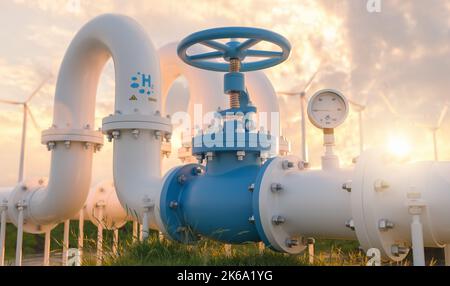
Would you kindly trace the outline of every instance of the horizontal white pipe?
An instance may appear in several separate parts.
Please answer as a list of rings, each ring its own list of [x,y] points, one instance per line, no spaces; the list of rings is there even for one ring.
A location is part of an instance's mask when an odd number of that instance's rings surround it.
[[[286,217],[286,222],[282,228],[287,232],[293,234],[299,233],[304,237],[346,239],[356,239],[355,233],[346,227],[346,221],[351,218],[350,194],[342,189],[342,185],[352,176],[351,170],[335,170],[331,171],[313,170],[308,170],[291,173],[281,178],[274,178],[274,181],[280,182],[283,186],[283,190],[277,197],[276,203],[280,212],[277,214]]]

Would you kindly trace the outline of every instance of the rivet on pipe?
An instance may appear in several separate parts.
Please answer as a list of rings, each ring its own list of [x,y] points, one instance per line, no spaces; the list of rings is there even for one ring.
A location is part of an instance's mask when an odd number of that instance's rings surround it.
[[[69,149],[71,145],[71,142],[69,141],[65,141],[64,144],[67,150],[68,149]]]
[[[283,191],[283,188],[281,184],[277,183],[272,183],[271,186],[271,191],[274,193],[279,193],[282,189]]]
[[[178,202],[174,201],[172,201],[169,203],[169,207],[172,209],[174,209],[178,208],[178,204],[179,206]]]
[[[346,192],[351,192],[352,188],[352,181],[348,181],[344,183],[343,182],[342,189],[348,191]]]
[[[203,173],[203,169],[201,167],[197,166],[198,167],[194,167],[193,170],[193,174],[196,175],[201,175]]]
[[[241,161],[243,160],[246,154],[245,151],[237,151],[236,154],[238,160]]]
[[[120,135],[120,131],[116,130],[112,132],[112,136],[115,140],[119,139]]]
[[[299,241],[297,239],[293,239],[289,238],[287,239],[286,240],[286,246],[290,248],[294,247],[299,245]]]
[[[214,154],[213,152],[207,152],[206,154],[206,158],[208,162],[213,160]]]
[[[138,129],[133,129],[132,132],[131,132],[135,139],[138,139],[140,132]]]
[[[380,231],[386,231],[395,227],[394,223],[386,219],[380,219],[378,223],[378,227]]]
[[[283,162],[282,160],[282,166],[283,170],[285,170],[290,169],[294,167],[294,163],[288,160],[284,160]]]
[[[184,175],[180,175],[178,178],[178,183],[180,184],[184,184],[187,180],[186,176]]]
[[[354,221],[355,220],[351,219],[347,221],[346,220],[345,225],[346,227],[352,230],[355,230],[355,226]]]
[[[249,216],[248,222],[249,220],[249,223],[254,224],[255,222],[255,218],[253,214],[250,218]]]
[[[255,188],[255,184],[253,182],[248,188],[249,193],[250,192],[253,192]]]
[[[273,216],[272,219],[272,223],[275,225],[279,225],[285,223],[286,220],[285,217],[278,215],[277,216]]]
[[[56,148],[56,143],[52,141],[51,141],[47,143],[47,147],[48,151],[50,151]]]
[[[377,192],[381,192],[385,190],[390,187],[389,183],[383,180],[379,179],[374,182],[374,190]]]
[[[409,249],[408,247],[404,247],[397,244],[395,244],[391,246],[391,254],[398,257],[398,256],[403,255],[408,253]]]
[[[87,150],[92,146],[92,143],[86,142],[84,145],[84,149]]]

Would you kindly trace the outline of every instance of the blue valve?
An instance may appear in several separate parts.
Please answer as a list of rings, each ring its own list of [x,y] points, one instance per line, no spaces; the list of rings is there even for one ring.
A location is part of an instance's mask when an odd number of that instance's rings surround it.
[[[252,105],[246,88],[243,72],[268,68],[287,60],[291,48],[287,39],[278,34],[263,29],[238,27],[212,29],[194,33],[183,40],[178,47],[178,54],[185,63],[203,69],[220,72],[226,72],[224,76],[224,90],[230,97],[230,109],[219,112],[225,118],[220,128],[212,133],[202,133],[193,138],[192,152],[201,164],[189,164],[172,169],[165,177],[160,200],[160,213],[162,222],[169,237],[178,241],[189,243],[197,240],[200,236],[207,237],[229,243],[242,243],[266,240],[260,233],[259,225],[254,218],[258,218],[252,203],[258,199],[254,197],[254,187],[268,163],[263,163],[273,144],[272,137],[263,131],[252,132],[250,119],[240,114],[256,113],[256,107]],[[263,41],[278,45],[280,51],[264,51],[253,49],[255,45]],[[188,49],[198,43],[215,50],[199,54],[188,54]],[[231,39],[227,42],[217,41],[222,39]],[[206,166],[201,165],[206,159]],[[235,116],[227,117],[230,113]]]

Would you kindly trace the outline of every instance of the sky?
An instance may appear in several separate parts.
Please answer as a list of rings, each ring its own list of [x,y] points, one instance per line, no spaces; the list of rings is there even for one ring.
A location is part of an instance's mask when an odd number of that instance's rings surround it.
[[[78,30],[93,17],[105,13],[121,13],[132,17],[142,24],[157,48],[167,43],[180,40],[191,33],[204,29],[225,26],[247,26],[265,28],[279,33],[288,38],[292,45],[291,56],[285,63],[265,71],[277,91],[299,91],[314,72],[320,70],[307,95],[323,88],[335,88],[351,99],[367,106],[363,114],[366,148],[385,147],[393,140],[404,141],[410,146],[412,160],[433,160],[432,134],[428,129],[416,124],[435,125],[442,108],[450,98],[450,81],[447,77],[450,73],[450,2],[437,0],[388,0],[276,0],[171,0],[164,1],[132,0],[91,1],[83,0],[2,0],[0,6],[0,99],[24,100],[46,75],[53,74],[52,78],[30,102],[30,108],[39,126],[29,125],[27,137],[26,177],[48,176],[50,154],[40,142],[40,131],[50,127],[52,120],[54,91],[59,67],[67,47]],[[21,107],[0,104],[0,186],[13,186],[17,180],[22,120]],[[344,165],[350,164],[352,158],[359,154],[358,114],[352,109],[346,122],[336,129],[336,151]],[[293,154],[300,155],[300,104],[298,98],[279,96],[283,132],[291,142]],[[109,62],[105,68],[98,89],[96,117],[97,127],[101,127],[101,119],[113,111],[114,85],[114,66]],[[112,178],[112,144],[106,142],[102,152],[95,154],[93,183]],[[307,137],[312,166],[318,166],[323,149],[321,132],[308,122]],[[450,132],[450,116],[445,118],[437,134],[440,160],[450,160],[449,136]],[[172,93],[188,93],[187,88],[178,82]],[[382,97],[385,96],[399,115],[392,114]]]

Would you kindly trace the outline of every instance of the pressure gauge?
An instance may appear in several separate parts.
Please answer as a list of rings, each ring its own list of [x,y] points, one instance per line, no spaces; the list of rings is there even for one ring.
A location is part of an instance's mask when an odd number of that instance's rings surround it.
[[[321,129],[331,129],[335,128],[344,122],[348,114],[349,107],[347,99],[339,92],[335,90],[329,89],[325,89],[317,92],[310,98],[307,111],[309,119],[313,125]]]

